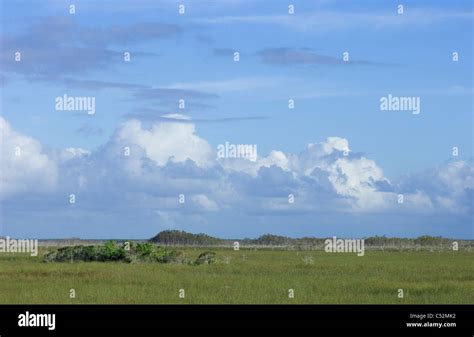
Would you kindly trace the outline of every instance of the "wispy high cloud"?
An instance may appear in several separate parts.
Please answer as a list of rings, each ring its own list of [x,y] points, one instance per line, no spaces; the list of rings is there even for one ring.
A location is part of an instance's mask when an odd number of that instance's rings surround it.
[[[235,116],[231,117],[209,118],[178,118],[173,114],[169,114],[159,111],[153,112],[149,111],[147,112],[140,112],[130,113],[126,114],[122,117],[126,119],[137,119],[143,121],[156,121],[154,122],[164,121],[189,124],[204,123],[228,123],[246,121],[250,121],[267,120],[271,118],[268,116]]]
[[[408,8],[405,15],[398,15],[394,6],[391,11],[378,12],[368,11],[333,11],[323,10],[318,12],[308,13],[298,13],[294,15],[283,14],[263,15],[248,15],[222,16],[196,19],[195,21],[202,24],[220,25],[237,24],[267,24],[284,26],[285,28],[294,30],[319,33],[331,31],[339,31],[355,27],[374,28],[378,29],[395,27],[401,29],[407,29],[411,26],[416,25],[427,25],[440,22],[452,20],[473,20],[473,13],[466,11],[449,11],[441,9],[423,8]]]
[[[27,79],[40,82],[49,82],[53,81],[55,85],[59,85],[63,86],[67,88],[82,89],[91,90],[114,89],[119,89],[132,91],[142,89],[151,89],[151,86],[133,83],[118,82],[97,80],[81,79],[69,77],[62,77],[28,76]]]
[[[141,88],[133,91],[131,99],[138,102],[142,105],[159,103],[162,108],[173,111],[179,107],[179,102],[183,99],[184,107],[187,111],[198,110],[205,110],[214,108],[215,107],[207,102],[210,100],[219,98],[218,94],[198,90],[163,87],[157,88]],[[145,106],[129,115],[138,116],[143,119],[147,119],[154,115],[156,108]]]
[[[341,65],[345,64],[354,65],[387,65],[387,64],[364,60],[353,60],[343,61],[342,56],[338,58],[326,55],[316,53],[308,48],[270,48],[257,52],[263,62],[268,64],[289,65],[295,64],[310,65],[314,65],[318,64],[323,65]]]
[[[90,137],[102,135],[104,132],[104,130],[100,127],[87,124],[83,124],[82,126],[77,129],[76,130],[77,133],[82,135],[85,137]]]
[[[227,48],[214,48],[212,51],[214,55],[218,56],[227,57],[232,57],[233,55],[236,51],[235,49]]]
[[[272,86],[277,85],[280,79],[273,77],[259,77],[255,76],[253,77],[245,77],[222,80],[211,81],[207,81],[175,83],[168,86],[168,88],[186,90],[196,90],[205,92],[222,93],[226,92],[243,91]]]
[[[195,90],[186,89],[168,88],[146,88],[136,91],[135,97],[140,99],[147,100],[172,100],[177,102],[180,98],[200,99],[217,98],[218,95]]]

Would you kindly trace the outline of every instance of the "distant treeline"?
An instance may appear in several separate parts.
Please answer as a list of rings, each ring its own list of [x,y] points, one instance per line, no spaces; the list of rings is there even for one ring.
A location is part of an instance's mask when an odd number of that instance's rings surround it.
[[[202,233],[198,234],[188,233],[184,231],[172,230],[167,230],[161,232],[151,239],[152,242],[164,245],[181,245],[204,246],[228,246],[237,241],[240,246],[276,246],[302,248],[319,247],[324,245],[324,241],[329,238],[317,238],[313,237],[293,238],[269,234],[263,235],[255,239],[222,239],[210,236]],[[396,248],[405,247],[451,247],[454,241],[458,242],[459,247],[474,247],[474,240],[457,240],[440,237],[428,236],[421,236],[417,238],[403,238],[379,236],[364,238],[365,245],[371,247],[392,247]]]

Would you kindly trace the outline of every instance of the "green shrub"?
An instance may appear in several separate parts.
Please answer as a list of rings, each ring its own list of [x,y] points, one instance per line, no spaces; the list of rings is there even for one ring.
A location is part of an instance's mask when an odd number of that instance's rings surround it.
[[[99,254],[97,254],[101,257],[101,261],[116,261],[123,260],[126,256],[125,249],[122,247],[118,247],[113,241],[109,241],[102,247],[100,247]]]
[[[182,263],[186,262],[181,253],[174,250],[163,247],[158,247],[151,243],[130,243],[130,249],[125,250],[125,244],[119,247],[114,241],[109,241],[102,246],[83,246],[63,247],[45,254],[44,259],[45,262],[71,262],[80,261],[89,262],[96,261],[100,262],[119,261],[130,263],[135,262]]]
[[[206,251],[208,252],[201,253],[195,261],[194,264],[197,265],[206,264],[210,264],[215,263],[216,260],[215,253],[210,251]]]
[[[134,247],[137,253],[143,256],[148,256],[152,255],[155,249],[155,247],[153,244],[149,243],[137,243],[135,247]]]

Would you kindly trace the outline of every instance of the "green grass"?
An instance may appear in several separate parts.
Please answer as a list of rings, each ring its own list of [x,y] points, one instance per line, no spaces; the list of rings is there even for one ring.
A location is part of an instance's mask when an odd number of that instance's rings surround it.
[[[218,262],[213,265],[196,266],[150,263],[139,264],[87,262],[71,263],[43,263],[40,256],[0,254],[0,303],[98,303],[103,304],[116,303],[317,303],[474,303],[474,252],[384,252],[366,251],[364,257],[358,257],[354,254],[329,254],[322,251],[246,250],[235,251],[228,249],[211,249],[217,253]],[[192,259],[207,249],[180,248]],[[72,287],[76,290],[76,299],[69,299],[69,291]],[[185,289],[185,299],[179,299],[178,292],[181,288]],[[289,288],[294,289],[295,299],[288,298]],[[404,289],[404,298],[398,298],[398,288]]]

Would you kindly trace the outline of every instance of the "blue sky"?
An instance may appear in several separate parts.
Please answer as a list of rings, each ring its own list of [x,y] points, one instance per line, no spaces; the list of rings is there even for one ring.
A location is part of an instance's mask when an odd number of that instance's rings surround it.
[[[60,1],[1,1],[1,78],[2,154],[0,235],[41,237],[148,237],[163,229],[181,229],[229,237],[253,237],[268,232],[293,236],[362,236],[373,235],[413,236],[425,234],[473,238],[474,195],[472,46],[473,14],[471,1],[434,2],[430,1],[148,1],[74,1],[76,14],[69,14],[70,2]],[[66,94],[71,97],[95,97],[96,113],[55,110],[55,99]],[[259,158],[254,162],[244,158],[217,158],[217,146],[224,143],[257,145]],[[422,112],[380,110],[380,99],[390,94],[399,97],[419,97]],[[131,156],[123,157],[123,147],[131,147]],[[124,51],[132,54],[130,62],[124,62]],[[185,14],[178,14],[178,5],[185,4]],[[68,202],[70,193],[78,198],[73,205]],[[288,4],[294,4],[295,14],[288,14]],[[179,109],[178,99],[185,99],[185,109]],[[288,99],[294,99],[295,109],[288,109]],[[186,196],[184,205],[177,202],[179,194]],[[21,62],[14,61],[16,51],[21,51]],[[288,194],[295,195],[295,203],[288,203]],[[344,51],[349,53],[349,62],[342,61]],[[241,60],[234,62],[234,52],[238,52]],[[403,6],[403,15],[397,12],[400,2]],[[458,156],[453,156],[453,147],[458,147]],[[398,203],[399,194],[404,196],[403,204]],[[453,51],[460,57],[453,62]]]

